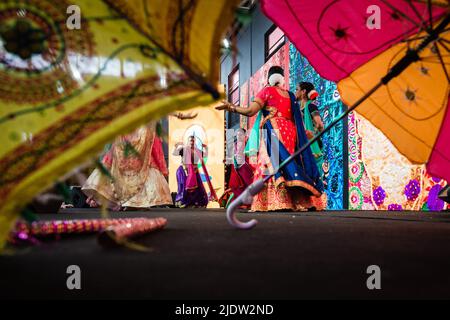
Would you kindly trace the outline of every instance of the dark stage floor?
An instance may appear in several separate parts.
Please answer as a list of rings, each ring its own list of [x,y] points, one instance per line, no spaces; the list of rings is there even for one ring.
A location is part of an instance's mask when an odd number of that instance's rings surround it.
[[[223,210],[158,209],[153,211],[117,213],[112,216],[162,216],[168,219],[167,229],[143,237],[138,241],[154,248],[152,253],[143,253],[124,249],[104,250],[97,245],[95,236],[76,236],[46,243],[29,249],[16,251],[13,255],[0,255],[0,298],[139,298],[162,299],[204,299],[227,298],[234,299],[363,298],[450,298],[450,218],[449,214],[357,212],[311,213],[241,214],[242,218],[257,216],[259,223],[255,229],[248,231],[235,230],[228,225]],[[69,291],[66,287],[66,267],[73,264],[81,266],[82,289]],[[381,290],[369,291],[366,286],[366,268],[373,264],[381,266]],[[92,218],[100,216],[98,210],[67,210],[57,215],[41,216],[45,219],[62,218]]]

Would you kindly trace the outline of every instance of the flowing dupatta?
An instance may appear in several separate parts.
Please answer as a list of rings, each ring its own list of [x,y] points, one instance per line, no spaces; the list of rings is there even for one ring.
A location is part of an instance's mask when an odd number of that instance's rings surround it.
[[[249,136],[249,138],[246,144],[244,152],[247,157],[249,157],[256,156],[259,150],[260,142],[260,128],[262,116],[262,111],[257,112],[257,116]]]

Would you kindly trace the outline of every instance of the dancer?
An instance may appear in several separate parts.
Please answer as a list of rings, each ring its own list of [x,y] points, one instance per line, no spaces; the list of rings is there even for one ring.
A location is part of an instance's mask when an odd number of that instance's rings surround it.
[[[94,170],[81,189],[89,198],[85,201],[92,207],[97,207],[104,201],[108,202],[111,209],[115,211],[123,210],[127,208],[148,208],[154,206],[160,206],[173,205],[169,187],[166,179],[168,172],[164,157],[161,140],[156,133],[157,122],[151,122],[147,125],[141,127],[129,135],[119,137],[111,144],[107,146],[106,152],[101,158],[101,167]],[[198,114],[176,112],[168,115],[182,120],[195,118]]]
[[[313,84],[309,82],[300,82],[295,93],[296,97],[299,102],[308,139],[312,139],[316,134],[324,130],[324,126],[317,106],[314,102],[318,96]],[[317,165],[321,176],[323,175],[323,164],[322,141],[320,138],[319,140],[311,145],[311,150],[316,160]]]
[[[248,117],[258,114],[248,144],[251,149],[258,148],[256,171],[254,175],[254,181],[268,175],[276,167],[307,142],[306,134],[299,107],[295,100],[294,94],[284,89],[284,70],[278,66],[274,66],[269,69],[268,76],[268,85],[259,92],[248,108],[236,106],[226,101],[215,109],[235,112]],[[318,169],[310,148],[308,148],[269,180],[262,191],[254,197],[251,208],[252,211],[292,210],[297,211],[323,209],[324,205],[321,199],[323,188]]]
[[[208,196],[205,190],[199,171],[199,162],[204,169],[203,157],[207,157],[207,146],[202,143],[202,150],[199,150],[195,145],[195,136],[189,136],[188,145],[185,145],[181,142],[176,144],[173,153],[176,156],[181,156],[183,162],[177,170],[176,174],[178,186],[178,190],[175,201],[175,205],[181,208],[188,207],[206,207],[208,203]],[[204,171],[206,179],[209,179],[208,173]]]
[[[141,127],[132,133],[124,136],[119,136],[113,143],[110,149],[102,159],[102,164],[109,172],[109,177],[98,168],[94,170],[82,188],[83,192],[89,197],[87,202],[94,208],[105,200],[113,204],[112,210],[119,210],[125,208],[148,208],[154,206],[172,205],[172,201],[169,187],[166,179],[168,172],[164,157],[161,140],[156,133],[156,122],[150,122],[149,124]]]

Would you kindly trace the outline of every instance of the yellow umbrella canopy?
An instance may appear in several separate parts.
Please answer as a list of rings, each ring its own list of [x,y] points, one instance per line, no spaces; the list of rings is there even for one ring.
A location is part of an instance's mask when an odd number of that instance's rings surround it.
[[[413,163],[419,164],[428,162],[434,149],[439,134],[446,114],[449,92],[449,84],[434,45],[430,45],[421,53],[421,62],[411,65],[397,77],[371,95],[367,101],[356,110],[369,120],[385,134],[399,150],[403,154]],[[343,99],[346,104],[352,105],[366,92],[373,86],[373,79],[381,79],[397,61],[404,56],[408,47],[405,43],[399,43],[369,61],[357,69],[348,77],[342,80],[338,84],[339,91],[343,93]],[[416,47],[425,35],[425,32],[410,38],[409,47]],[[441,55],[444,65],[450,64],[450,59],[448,54]],[[443,34],[440,38],[450,41],[450,33]]]
[[[117,135],[131,130],[139,125],[177,110],[208,104],[218,97],[215,88],[217,82],[220,39],[226,27],[233,19],[236,0],[188,0],[178,1],[156,0],[78,0],[69,2],[64,0],[5,0],[0,2],[0,131],[3,137],[0,152],[0,249],[12,223],[25,205],[35,194],[52,184],[56,179],[96,153]]]

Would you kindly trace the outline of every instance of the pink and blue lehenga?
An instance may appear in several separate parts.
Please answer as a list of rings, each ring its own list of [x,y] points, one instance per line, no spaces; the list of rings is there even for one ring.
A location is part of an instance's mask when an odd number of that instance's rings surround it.
[[[255,101],[264,107],[259,112],[246,147],[246,153],[251,157],[256,155],[256,163],[252,163],[255,169],[254,181],[274,172],[274,169],[308,141],[299,106],[295,100],[295,96],[291,93],[268,85],[255,97]],[[324,210],[323,186],[315,159],[309,147],[302,154],[286,165],[269,180],[262,191],[254,197],[251,209],[253,211],[270,211],[283,210],[304,211],[309,209]]]

